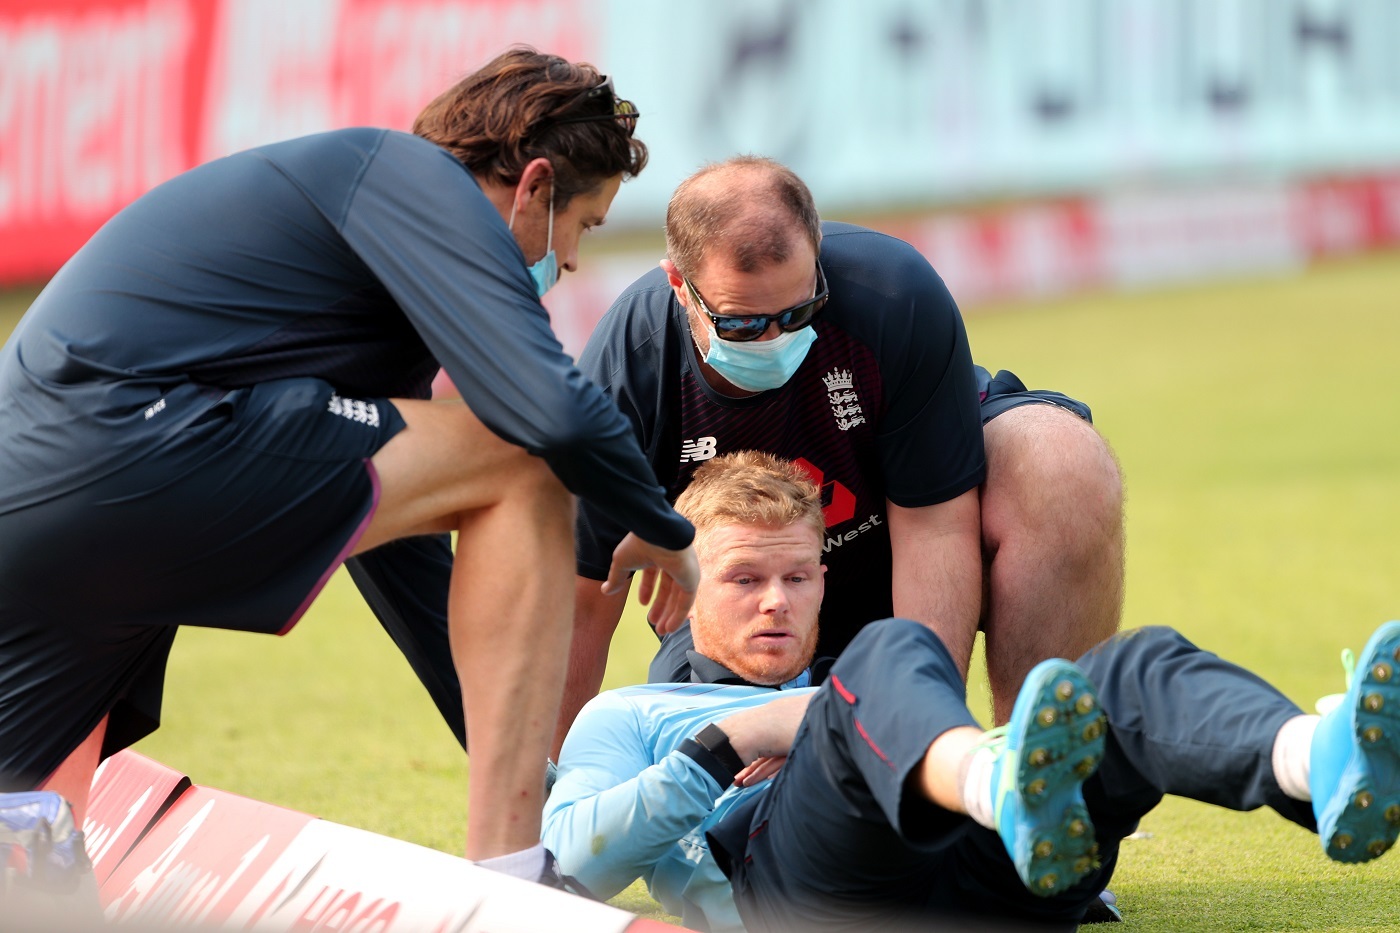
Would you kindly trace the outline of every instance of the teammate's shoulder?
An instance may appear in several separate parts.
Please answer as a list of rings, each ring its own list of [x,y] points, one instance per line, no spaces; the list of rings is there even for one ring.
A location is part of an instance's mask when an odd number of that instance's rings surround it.
[[[304,136],[262,146],[249,151],[277,163],[306,163],[312,160],[325,160],[325,168],[330,171],[354,165],[361,166],[373,160],[390,160],[395,163],[394,170],[417,172],[427,168],[433,171],[454,171],[469,175],[464,166],[448,151],[428,140],[410,133],[378,127],[349,127]]]
[[[248,150],[249,154],[259,155],[277,161],[283,158],[312,153],[324,155],[337,152],[365,154],[376,150],[393,131],[381,128],[363,127],[353,127],[330,130],[265,144]]]
[[[666,272],[658,266],[651,269],[636,279],[619,294],[610,307],[610,312],[616,311],[625,320],[663,320],[668,316],[673,294]]]
[[[665,272],[658,267],[640,276],[616,298],[595,327],[588,344],[596,352],[608,347],[613,351],[628,355],[664,348],[669,333],[677,327],[680,318],[672,304],[673,294]]]
[[[822,224],[823,236],[821,254],[824,265],[855,263],[864,267],[877,266],[893,267],[913,271],[934,273],[929,260],[909,243],[890,234],[848,223],[827,221]]]

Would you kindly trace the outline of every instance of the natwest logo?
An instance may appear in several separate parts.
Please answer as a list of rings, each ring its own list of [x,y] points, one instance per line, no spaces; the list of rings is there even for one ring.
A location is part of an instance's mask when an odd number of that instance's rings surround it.
[[[794,462],[806,472],[811,480],[821,488],[823,503],[823,515],[828,528],[854,518],[857,502],[854,493],[838,481],[825,481],[824,472],[805,458],[798,458]]]

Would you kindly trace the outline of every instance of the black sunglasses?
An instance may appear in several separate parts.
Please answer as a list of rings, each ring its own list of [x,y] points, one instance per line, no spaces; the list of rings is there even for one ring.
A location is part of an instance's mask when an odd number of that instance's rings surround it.
[[[823,270],[818,261],[816,265],[816,289],[812,298],[774,314],[753,316],[731,316],[717,315],[710,311],[703,298],[687,277],[682,279],[696,301],[701,311],[709,317],[720,339],[733,342],[745,342],[758,339],[766,332],[771,323],[776,323],[783,332],[794,332],[811,325],[828,300],[828,289]]]
[[[610,104],[609,112],[550,118],[550,122],[557,124],[602,121],[612,119],[625,129],[629,136],[634,133],[639,113],[634,104],[630,101],[617,97],[611,76],[601,76],[601,83],[582,92],[560,108],[560,112],[567,112],[595,100],[606,98]]]

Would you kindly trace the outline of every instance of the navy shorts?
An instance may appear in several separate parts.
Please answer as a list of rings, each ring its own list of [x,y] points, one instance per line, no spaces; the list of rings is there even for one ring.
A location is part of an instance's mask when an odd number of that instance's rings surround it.
[[[1092,414],[1088,405],[1061,393],[1049,390],[1028,390],[1022,381],[1013,373],[1007,370],[999,370],[994,376],[982,366],[973,366],[979,394],[981,417],[984,425],[1000,415],[1014,408],[1029,404],[1053,404],[1072,412],[1092,424]]]
[[[146,457],[82,489],[0,517],[0,540],[6,543],[0,566],[0,790],[32,787],[49,775],[109,712],[103,755],[110,755],[154,730],[158,726],[165,662],[178,625],[193,625],[280,634],[290,630],[366,529],[378,499],[378,481],[369,458],[406,424],[388,399],[342,399],[322,380],[298,377],[230,391],[200,421],[173,435]]]

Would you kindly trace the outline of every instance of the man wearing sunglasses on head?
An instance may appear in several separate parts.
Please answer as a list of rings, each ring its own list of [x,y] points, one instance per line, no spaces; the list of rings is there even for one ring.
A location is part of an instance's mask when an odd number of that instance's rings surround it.
[[[344,129],[260,147],[200,166],[149,192],[112,219],[49,283],[0,354],[0,793],[42,788],[70,801],[79,827],[96,764],[158,726],[165,661],[181,624],[282,634],[293,626],[337,566],[349,559],[360,586],[464,743],[469,710],[472,766],[466,856],[530,880],[550,877],[538,830],[547,754],[564,680],[572,616],[573,494],[591,500],[629,531],[615,553],[614,578],[648,567],[674,582],[658,611],[676,625],[686,617],[697,576],[690,525],[672,510],[625,421],[608,398],[582,377],[553,334],[540,298],[562,271],[576,269],[580,235],[603,222],[622,181],[642,171],[648,150],[633,134],[638,114],[592,66],[517,47],[467,76],[421,111],[412,134],[372,128]],[[441,364],[461,391],[464,402],[430,402],[430,384]]]
[[[1028,392],[1014,375],[974,368],[959,311],[939,276],[909,244],[864,228],[820,221],[808,188],[794,173],[771,160],[745,156],[706,167],[678,186],[666,213],[667,258],[620,296],[599,324],[580,358],[580,369],[609,392],[632,423],[659,479],[674,500],[702,462],[727,451],[756,449],[802,463],[823,489],[827,583],[818,656],[835,657],[865,623],[892,614],[923,622],[941,638],[966,676],[976,630],[984,630],[996,720],[1005,722],[1025,674],[1044,657],[1078,655],[1116,630],[1121,606],[1123,563],[1121,486],[1116,461],[1089,421],[1088,406],[1054,392]],[[585,503],[578,524],[579,566],[574,654],[560,735],[570,713],[595,693],[626,595],[599,588],[622,528]],[[701,679],[686,626],[675,629],[651,619],[664,642],[651,670],[652,681]]]

